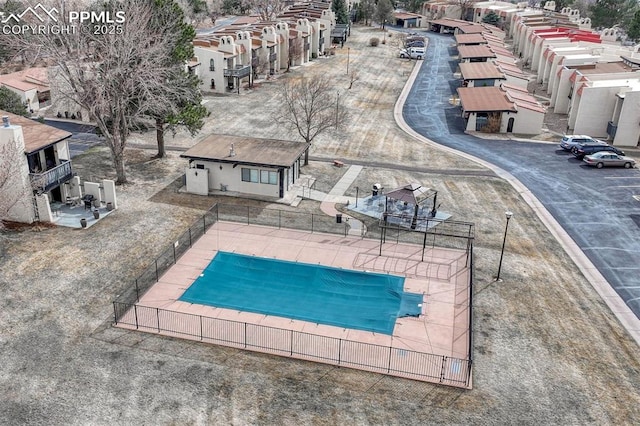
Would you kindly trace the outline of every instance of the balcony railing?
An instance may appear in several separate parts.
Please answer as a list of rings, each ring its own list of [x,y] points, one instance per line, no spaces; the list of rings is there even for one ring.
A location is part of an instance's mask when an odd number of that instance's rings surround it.
[[[325,40],[325,38],[324,37],[320,37],[319,40],[319,46],[322,46],[324,44]]]
[[[310,48],[310,44],[309,42],[305,42],[303,46],[303,48],[305,52],[309,50]]]
[[[224,69],[223,73],[225,77],[229,77],[242,78],[248,76],[249,76],[251,67],[248,65],[237,65],[233,68],[229,69]]]
[[[614,122],[610,121],[607,124],[607,133],[612,139],[615,138],[615,137],[617,130],[618,125],[613,123]]]
[[[44,192],[48,191],[71,179],[73,176],[71,161],[65,160],[63,163],[43,173],[31,173],[30,175],[32,187],[37,190]]]
[[[259,66],[260,62],[260,58],[258,57],[253,57],[251,63],[254,68]]]
[[[275,62],[277,58],[277,53],[273,52],[275,53],[270,53],[269,56],[269,62]]]

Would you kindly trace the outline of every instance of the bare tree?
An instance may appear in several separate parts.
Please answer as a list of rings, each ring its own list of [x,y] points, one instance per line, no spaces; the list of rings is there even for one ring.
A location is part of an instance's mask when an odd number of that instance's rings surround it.
[[[275,19],[286,7],[284,0],[250,0],[251,8],[253,12],[257,13],[260,17],[262,21],[271,21]]]
[[[455,5],[459,6],[460,10],[460,19],[464,20],[467,16],[470,9],[472,9],[474,5],[478,0],[449,0],[449,4]]]
[[[175,92],[185,89],[170,84],[176,65],[170,58],[175,45],[178,41],[176,35],[168,31],[160,31],[154,24],[154,7],[158,7],[157,2],[150,0],[130,0],[125,2],[110,1],[94,6],[107,9],[114,17],[116,12],[124,12],[126,21],[107,34],[94,30],[94,25],[76,24],[81,27],[76,32],[61,32],[57,34],[32,34],[14,37],[12,41],[19,44],[21,49],[38,53],[46,58],[54,67],[53,79],[59,81],[63,95],[89,115],[99,128],[112,155],[118,184],[127,183],[124,153],[130,130],[135,122],[146,116],[161,104],[164,114],[167,107],[174,108],[168,99],[184,99],[184,95]],[[59,10],[74,10],[68,0],[64,5],[58,4]],[[60,24],[72,25],[67,16],[60,15]],[[75,5],[75,10],[86,10],[86,6]]]
[[[19,150],[14,139],[0,143],[0,231],[5,230],[6,222],[11,219],[10,214],[11,210],[26,199],[30,195],[27,191],[25,185],[20,184],[20,180],[24,179],[22,167],[25,161],[25,155],[23,150]]]
[[[203,0],[176,0],[176,3],[181,7],[188,22],[195,27],[197,27],[209,17],[210,13],[207,2]]]
[[[352,71],[349,75],[349,79],[350,83],[348,89],[350,89],[352,88],[354,83],[359,80],[359,73],[356,71]]]
[[[282,107],[280,111],[276,112],[273,117],[276,122],[297,132],[304,141],[311,144],[315,137],[332,128],[337,128],[346,122],[347,118],[346,110],[340,101],[339,93],[335,91],[331,81],[323,76],[312,76],[299,78],[290,78],[284,81],[279,94]],[[308,149],[305,153],[304,165],[308,165]]]

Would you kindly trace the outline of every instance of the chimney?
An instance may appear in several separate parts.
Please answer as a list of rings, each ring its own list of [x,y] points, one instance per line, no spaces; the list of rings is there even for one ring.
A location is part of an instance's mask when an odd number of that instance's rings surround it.
[[[10,123],[9,118],[8,116],[3,116],[2,119],[3,123],[3,127],[7,128],[10,127]]]
[[[234,157],[236,154],[234,149],[234,145],[233,142],[230,146],[230,150],[229,157]]]

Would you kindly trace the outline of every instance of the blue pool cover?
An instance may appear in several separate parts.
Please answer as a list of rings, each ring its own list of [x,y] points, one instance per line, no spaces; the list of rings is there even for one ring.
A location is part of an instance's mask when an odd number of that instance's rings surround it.
[[[404,277],[336,268],[310,264],[269,259],[224,252],[218,252],[199,278],[186,290],[179,300],[192,303],[289,318],[329,325],[375,332],[392,335],[396,317],[417,316],[421,313],[422,295],[403,292]]]

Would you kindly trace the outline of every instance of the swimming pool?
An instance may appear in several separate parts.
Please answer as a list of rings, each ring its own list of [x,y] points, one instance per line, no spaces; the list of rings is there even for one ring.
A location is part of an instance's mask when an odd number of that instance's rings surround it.
[[[219,251],[200,276],[183,294],[178,300],[192,303],[289,318],[335,326],[381,333],[392,335],[396,318],[406,316],[417,316],[421,313],[422,295],[404,292],[404,277],[279,260],[256,257]]]

